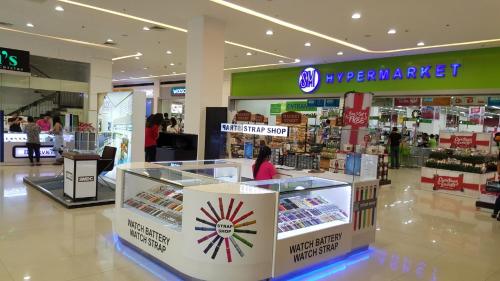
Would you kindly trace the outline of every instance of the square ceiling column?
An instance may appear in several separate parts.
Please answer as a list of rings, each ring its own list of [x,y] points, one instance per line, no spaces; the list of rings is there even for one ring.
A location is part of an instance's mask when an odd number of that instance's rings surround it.
[[[187,45],[187,62],[185,112],[185,133],[198,134],[198,158],[200,159],[204,156],[205,133],[205,121],[206,107],[213,107],[222,106],[223,76],[224,78],[224,24],[218,20],[204,16],[192,19],[188,24]]]

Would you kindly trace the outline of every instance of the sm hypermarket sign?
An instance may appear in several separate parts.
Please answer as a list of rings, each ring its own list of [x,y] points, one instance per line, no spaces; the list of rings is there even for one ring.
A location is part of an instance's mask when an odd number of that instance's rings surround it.
[[[262,135],[269,136],[284,137],[288,137],[288,127],[280,126],[257,125],[245,124],[237,124],[221,123],[221,132],[241,133],[245,134]]]
[[[453,63],[449,64],[441,64],[418,66],[410,66],[390,68],[368,69],[331,72],[325,73],[322,78],[320,71],[314,67],[307,67],[300,72],[298,79],[298,85],[302,92],[307,93],[312,93],[317,90],[322,82],[328,84],[369,83],[405,80],[417,80],[424,81],[434,79],[452,79],[459,76],[462,65],[459,63]]]

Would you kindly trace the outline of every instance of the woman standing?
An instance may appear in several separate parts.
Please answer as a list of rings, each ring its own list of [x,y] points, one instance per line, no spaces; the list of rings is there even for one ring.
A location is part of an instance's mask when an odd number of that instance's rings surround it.
[[[269,180],[275,178],[279,178],[276,170],[274,166],[270,161],[271,155],[271,150],[268,146],[263,146],[260,150],[257,158],[254,165],[252,166],[254,179],[257,180]]]
[[[153,116],[149,116],[146,121],[145,136],[145,161],[148,162],[155,162],[156,160],[156,155],[157,141],[159,134],[159,124],[154,120]]]
[[[179,128],[177,124],[177,121],[173,116],[170,120],[170,124],[167,129],[167,132],[170,133],[175,133],[175,134],[179,133]]]
[[[34,165],[33,156],[33,152],[35,155],[36,160],[36,164],[38,167],[40,160],[40,139],[39,134],[40,136],[41,129],[35,122],[33,117],[31,116],[27,117],[28,122],[25,126],[24,130],[27,136],[27,140],[26,145],[28,149],[28,157],[32,166]]]
[[[59,116],[55,116],[53,119],[53,127],[51,131],[51,132],[54,136],[54,144],[53,149],[56,155],[56,164],[60,164],[62,161],[62,153],[61,155],[64,140],[63,137],[63,128],[61,120]]]

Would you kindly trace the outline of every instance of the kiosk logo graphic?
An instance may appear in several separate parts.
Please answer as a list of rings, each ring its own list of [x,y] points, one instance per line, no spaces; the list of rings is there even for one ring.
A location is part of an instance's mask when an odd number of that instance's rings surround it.
[[[299,84],[300,89],[305,93],[311,93],[315,91],[319,85],[320,81],[320,72],[316,69],[312,67],[307,67],[309,68],[306,68],[300,73],[298,82]]]
[[[196,220],[205,226],[196,226],[194,230],[204,232],[209,232],[211,233],[197,240],[198,244],[210,241],[206,246],[203,252],[208,255],[212,248],[214,248],[210,258],[215,259],[223,242],[225,246],[227,259],[228,264],[232,262],[232,255],[231,244],[238,254],[243,258],[244,254],[241,245],[243,244],[251,248],[253,247],[253,244],[242,236],[242,234],[248,235],[249,234],[253,235],[258,234],[256,230],[241,229],[244,227],[251,225],[256,224],[256,220],[251,220],[243,221],[253,215],[255,211],[250,211],[238,217],[237,216],[243,204],[241,200],[233,211],[234,198],[231,197],[227,212],[224,212],[224,208],[222,198],[219,197],[218,200],[220,213],[218,213],[210,201],[206,202],[211,211],[211,213],[203,207],[200,208],[208,220],[197,217]]]

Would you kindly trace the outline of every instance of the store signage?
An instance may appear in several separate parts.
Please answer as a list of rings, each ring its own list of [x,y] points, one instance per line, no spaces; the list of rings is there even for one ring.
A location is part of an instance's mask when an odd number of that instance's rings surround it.
[[[339,107],[340,105],[340,99],[336,98],[337,99],[326,99],[325,102],[325,107]]]
[[[184,87],[172,87],[170,91],[172,96],[184,96],[186,93],[186,88]]]
[[[270,107],[270,114],[273,115],[277,115],[281,114],[282,103],[281,105],[281,103],[277,103],[275,104],[271,104]]]
[[[237,124],[221,123],[221,132],[241,133],[245,134],[262,135],[269,136],[284,137],[288,137],[288,127],[280,126],[257,125],[247,124]]]
[[[129,235],[136,240],[142,243],[152,249],[160,253],[164,253],[169,245],[170,238],[155,230],[138,222],[128,219]]]
[[[374,97],[373,99],[372,106],[387,107],[392,107],[394,104],[394,99],[392,98],[386,98]]]
[[[435,174],[433,180],[433,185],[434,183],[433,189],[436,190],[442,189],[447,190],[458,191],[462,191],[464,190],[463,185],[463,174],[461,174],[457,177],[447,176],[443,176]]]
[[[485,108],[483,107],[469,107],[469,121],[473,123],[475,125],[482,125],[483,123],[485,112]]]
[[[325,99],[308,99],[307,102],[307,106],[312,107],[324,107],[325,105]]]
[[[318,238],[290,245],[288,250],[293,257],[293,262],[296,263],[318,256],[327,254],[336,251],[340,244],[343,237],[343,232],[338,232]]]
[[[236,122],[237,121],[246,122],[250,122],[251,120],[252,114],[250,112],[243,110],[239,111],[238,111],[235,117]]]
[[[488,103],[487,101],[488,106],[500,106],[500,97],[488,97]]]
[[[420,106],[421,102],[421,98],[409,97],[404,97],[402,98],[395,98],[394,101],[394,106],[400,106],[404,107],[413,106]]]
[[[255,114],[255,120],[253,120],[257,123],[265,123],[265,121],[266,117],[264,115],[260,114]]]
[[[309,112],[311,111],[316,112],[318,108],[314,107],[308,106],[308,102],[306,101],[287,101],[286,104],[286,111],[290,111]]]
[[[13,149],[13,157],[16,158],[29,158],[28,155],[28,148],[25,146],[14,146]],[[52,146],[42,146],[40,149],[40,157],[43,158],[55,158],[55,153]]]
[[[469,96],[464,97],[458,96],[451,98],[452,104],[453,105],[460,106],[458,105],[469,106],[477,106],[486,105],[487,103],[487,98],[483,96],[473,96],[475,97]]]
[[[376,81],[394,81],[406,79],[406,80],[419,79],[421,80],[433,78],[438,78],[442,79],[447,77],[446,75],[447,71],[451,71],[451,77],[455,78],[459,75],[459,71],[462,65],[458,63],[453,63],[451,64],[446,64],[426,65],[418,67],[417,66],[397,67],[393,69],[387,68],[351,71],[343,71],[326,73],[324,80],[326,84],[337,84],[354,82],[361,83]],[[315,67],[308,67],[301,71],[299,77],[299,88],[305,93],[312,93],[317,89],[320,83],[320,73]]]
[[[422,99],[422,106],[450,106],[451,104],[451,97],[427,97]]]
[[[368,127],[370,106],[372,101],[372,94],[366,93],[362,93],[350,92],[345,95],[344,109],[343,118],[343,122],[346,129],[351,130],[347,138],[343,136],[343,142],[348,144],[355,145],[361,142],[364,134],[360,129]]]
[[[0,69],[11,71],[20,72],[25,72],[30,73],[30,53],[26,51],[13,49],[4,48],[0,47]]]
[[[469,136],[460,136],[452,135],[451,140],[451,148],[460,148],[464,149],[473,148],[476,146],[476,134],[473,134]]]
[[[93,176],[81,176],[79,177],[78,178],[78,182],[93,182],[95,181],[95,177]]]
[[[201,216],[195,219],[200,224],[193,229],[201,235],[197,242],[199,244],[203,244],[204,254],[208,255],[211,259],[215,259],[219,253],[226,256],[227,263],[231,263],[236,252],[242,259],[245,255],[243,250],[247,247],[253,248],[253,242],[248,238],[258,233],[253,229],[257,221],[252,218],[254,211],[244,213],[240,211],[244,203],[241,201],[235,205],[235,198],[230,199],[227,210],[224,207],[222,197],[218,198],[218,206],[211,201],[206,202],[207,206],[200,208]],[[214,207],[214,204],[218,207],[217,211]],[[206,209],[210,209],[211,213]],[[226,249],[221,251],[218,249]],[[232,249],[235,250],[234,255]],[[245,234],[244,237],[240,234]]]
[[[297,112],[286,112],[282,114],[281,115],[281,123],[286,124],[301,124],[302,122],[302,114],[301,114]]]
[[[320,83],[320,73],[317,69],[312,67],[308,67],[301,71],[298,81],[299,87],[303,93],[311,93],[315,91],[319,85]]]

